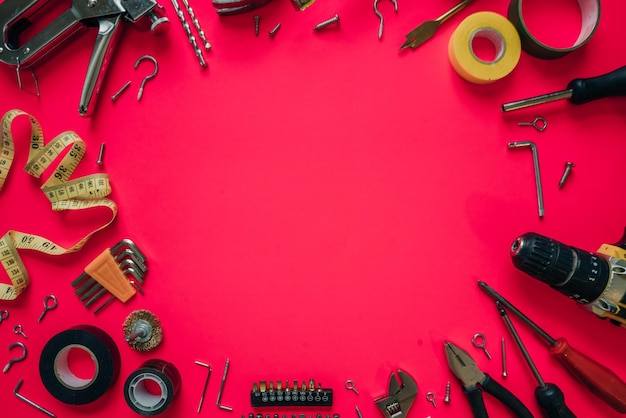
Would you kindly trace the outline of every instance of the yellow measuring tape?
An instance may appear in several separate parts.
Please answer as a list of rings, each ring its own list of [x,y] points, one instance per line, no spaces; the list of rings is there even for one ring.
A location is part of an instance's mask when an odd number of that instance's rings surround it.
[[[108,222],[87,235],[71,247],[66,249],[41,236],[10,230],[0,239],[0,262],[6,271],[12,284],[0,283],[0,300],[12,300],[25,290],[29,282],[29,276],[17,251],[19,249],[28,249],[51,255],[62,255],[80,250],[92,235],[110,225],[117,215],[117,207],[114,201],[104,198],[112,192],[108,175],[104,174],[94,174],[71,180],[69,178],[84,156],[86,147],[84,143],[75,133],[70,131],[60,134],[44,146],[42,129],[38,121],[32,116],[20,110],[11,110],[2,117],[2,136],[0,146],[0,191],[5,181],[14,158],[14,142],[11,130],[12,122],[18,117],[23,115],[29,118],[31,126],[31,137],[28,161],[24,171],[37,178],[57,159],[66,148],[71,147],[49,178],[40,188],[52,204],[52,211],[73,210],[80,210],[98,207],[108,207],[113,215]]]

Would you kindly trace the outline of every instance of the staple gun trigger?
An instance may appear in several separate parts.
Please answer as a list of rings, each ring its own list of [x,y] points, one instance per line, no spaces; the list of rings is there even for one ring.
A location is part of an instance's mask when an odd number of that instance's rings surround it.
[[[117,0],[73,0],[71,6],[29,39],[22,43],[19,38],[22,32],[33,23],[29,20],[52,1],[42,0],[5,0],[0,5],[0,62],[17,67],[19,73],[20,67],[27,69],[49,54],[71,36],[87,27],[97,27],[98,33],[87,70],[79,104],[79,113],[83,116],[88,116],[93,112],[93,107],[106,71],[115,43],[121,32],[121,19],[139,24],[145,21],[152,24],[151,31],[156,34],[161,33],[165,23],[170,23],[167,18],[159,15],[156,10],[157,6],[156,0],[128,0],[121,2]]]
[[[416,381],[407,373],[399,369],[396,374],[392,372],[389,382],[389,390],[388,395],[377,398],[374,402],[387,418],[405,418],[418,393],[418,387]]]

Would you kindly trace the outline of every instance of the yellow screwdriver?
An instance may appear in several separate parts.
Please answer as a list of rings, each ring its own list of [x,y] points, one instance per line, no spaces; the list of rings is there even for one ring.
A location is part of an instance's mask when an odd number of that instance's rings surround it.
[[[458,4],[435,20],[428,21],[424,22],[406,35],[407,40],[401,45],[400,50],[410,47],[415,49],[431,38],[442,23],[459,11],[471,2],[473,0],[464,0]]]

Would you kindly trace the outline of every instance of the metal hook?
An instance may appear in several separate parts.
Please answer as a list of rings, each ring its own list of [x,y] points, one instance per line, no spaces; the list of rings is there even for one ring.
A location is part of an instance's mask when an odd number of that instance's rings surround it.
[[[9,370],[13,363],[18,362],[24,360],[27,356],[27,351],[26,347],[23,343],[19,342],[14,342],[9,346],[9,350],[13,349],[14,347],[18,347],[18,346],[22,348],[22,355],[18,357],[11,359],[3,369],[3,373],[5,373]]]
[[[378,33],[378,38],[380,39],[382,38],[383,30],[383,24],[384,20],[383,16],[379,11],[377,7],[379,0],[374,0],[374,11],[380,20],[379,28]],[[391,0],[394,6],[394,9],[397,14],[398,11],[398,7],[397,0]]]
[[[138,102],[142,98],[144,87],[146,82],[156,76],[158,72],[158,65],[157,60],[153,57],[149,55],[145,55],[138,58],[134,66],[135,69],[137,69],[140,62],[147,59],[153,62],[155,68],[153,73],[145,77],[142,81],[139,90],[137,98]]]

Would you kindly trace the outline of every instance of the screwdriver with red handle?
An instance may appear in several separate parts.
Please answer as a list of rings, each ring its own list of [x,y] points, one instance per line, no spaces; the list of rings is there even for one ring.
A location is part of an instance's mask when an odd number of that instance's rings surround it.
[[[546,418],[576,418],[573,412],[569,409],[565,403],[564,395],[560,388],[555,384],[545,382],[537,369],[528,352],[515,328],[503,307],[500,301],[495,301],[499,311],[533,373],[539,385],[535,390],[535,396],[539,405],[544,409]]]
[[[626,414],[626,383],[612,371],[584,354],[572,348],[564,338],[553,338],[503,297],[484,282],[479,280],[478,285],[510,311],[514,313],[551,345],[549,352],[561,362],[567,370],[590,390],[618,412]]]

